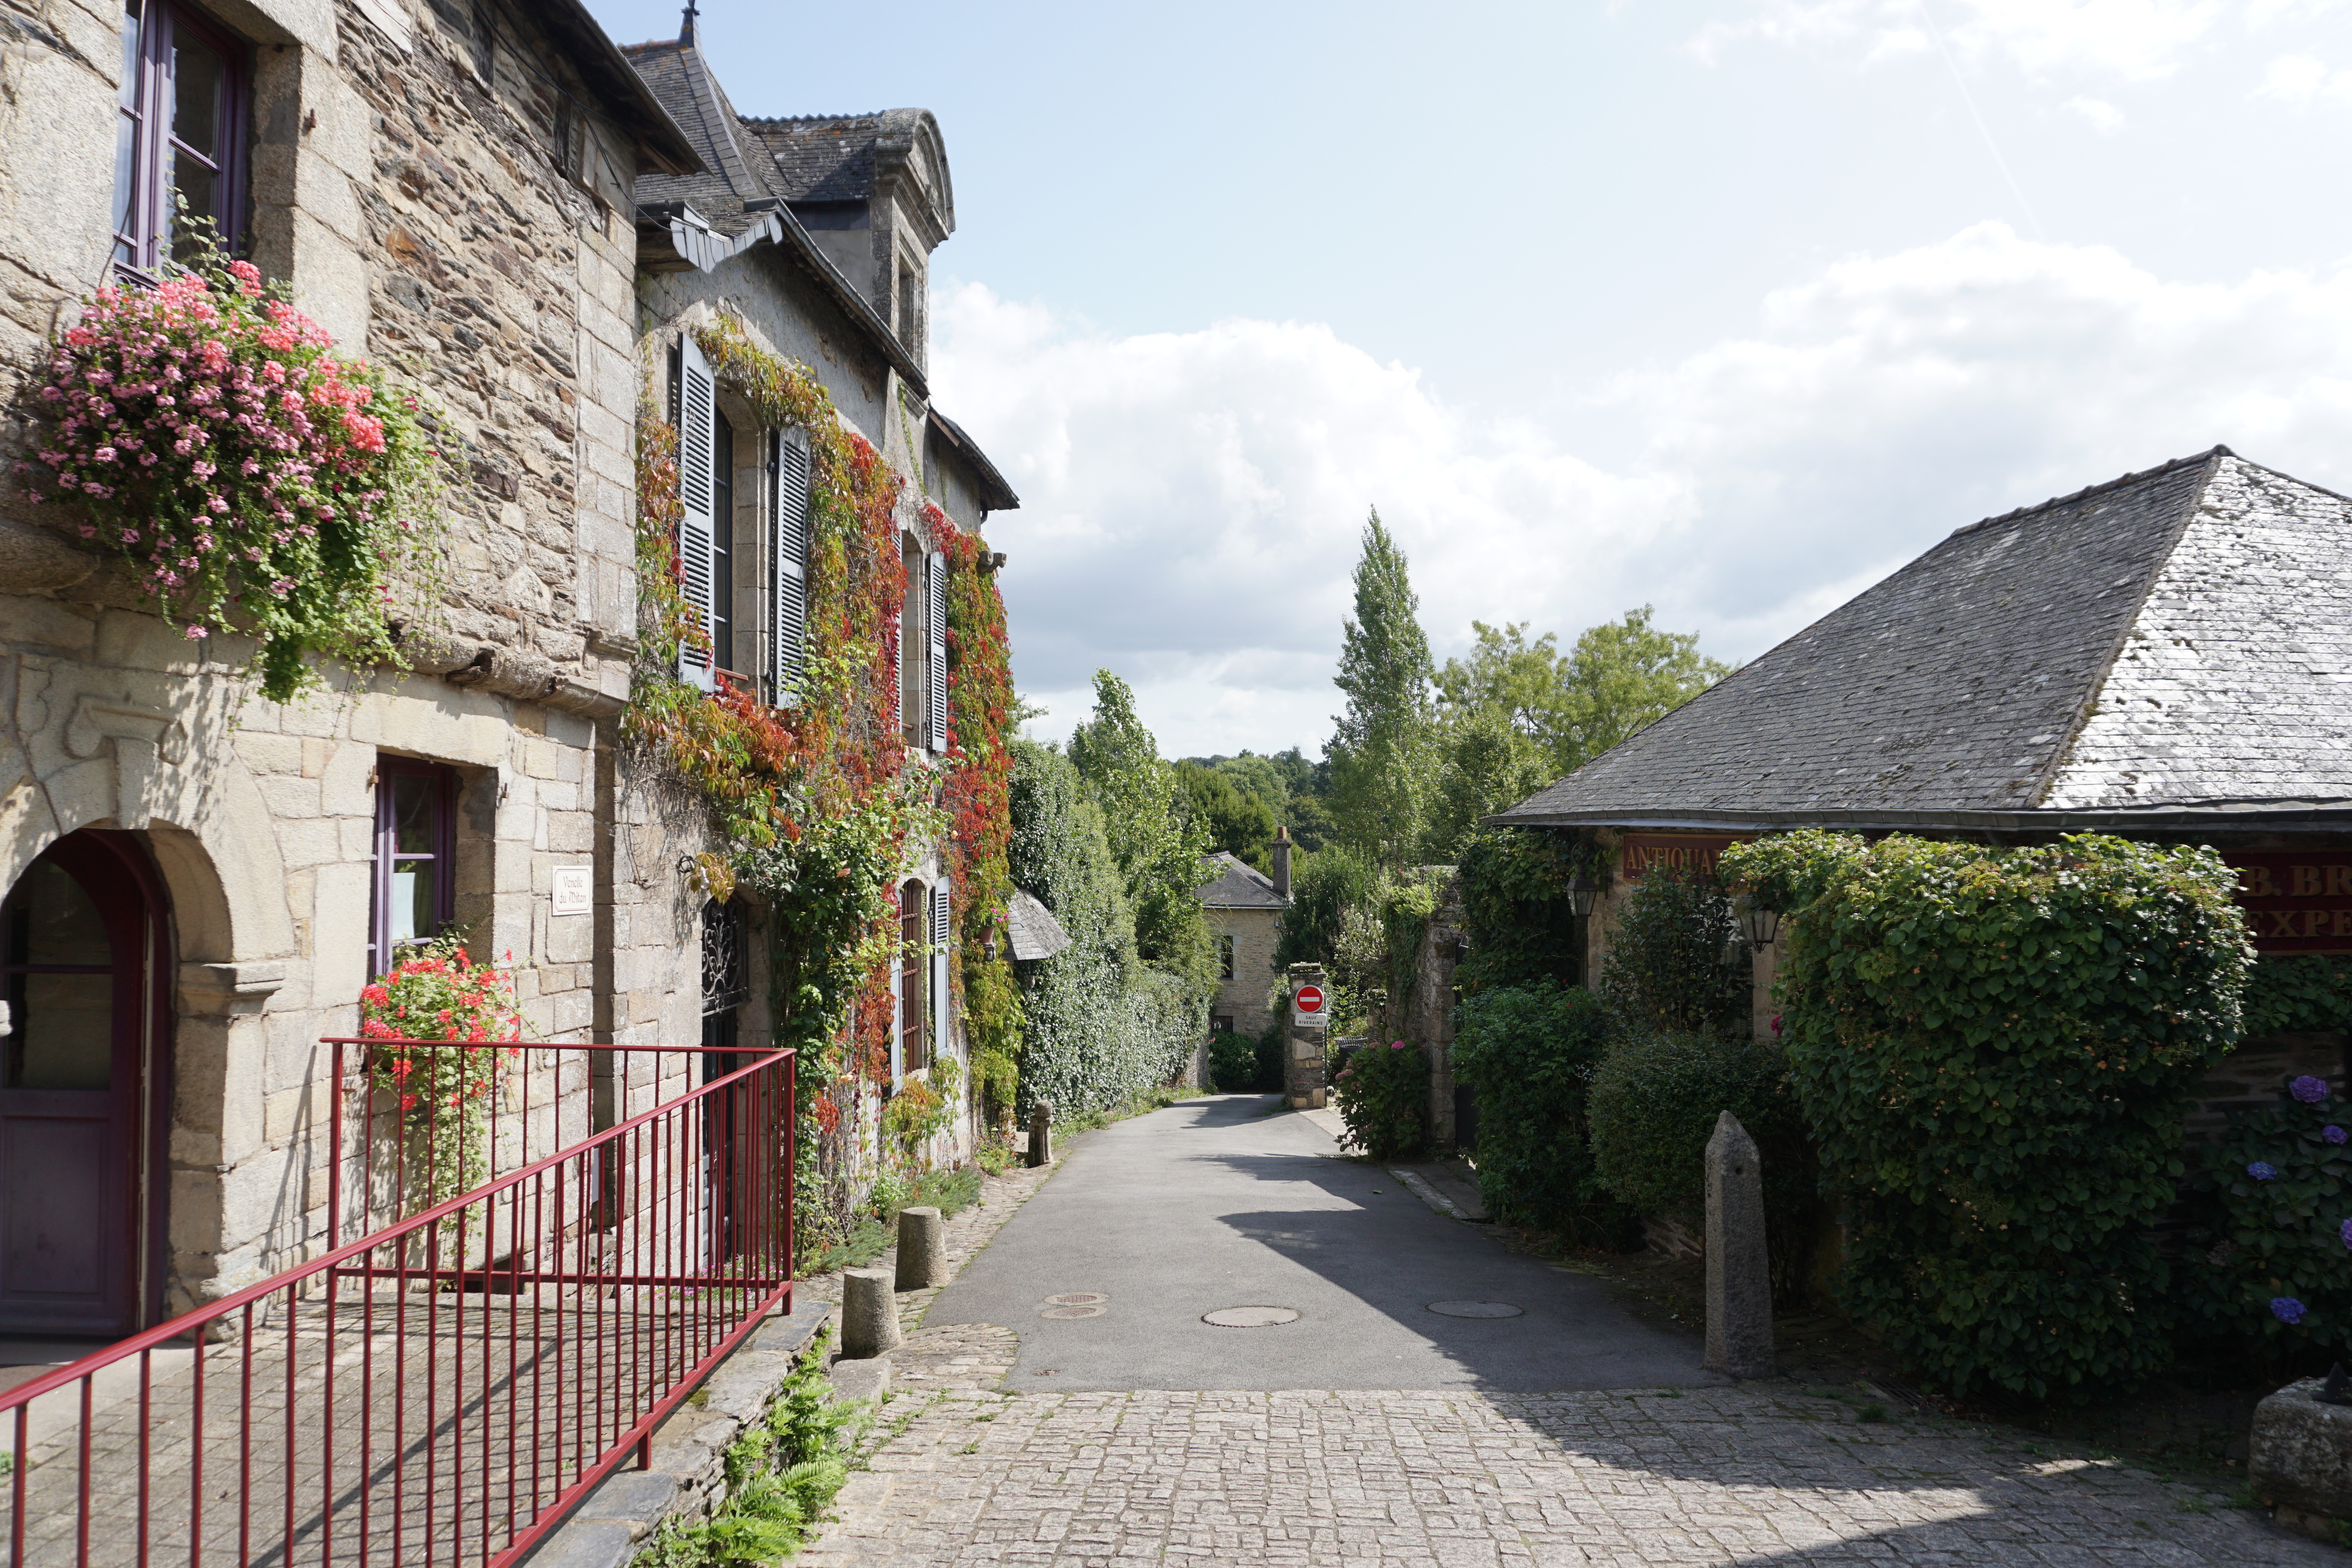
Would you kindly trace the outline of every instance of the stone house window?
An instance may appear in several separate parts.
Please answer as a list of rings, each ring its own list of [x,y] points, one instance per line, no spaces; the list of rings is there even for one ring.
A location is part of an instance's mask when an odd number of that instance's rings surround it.
[[[191,237],[178,215],[182,202],[189,218],[213,220],[225,247],[241,246],[247,178],[245,122],[250,90],[250,53],[244,44],[204,15],[170,0],[127,0],[124,13],[113,213],[115,264],[135,274],[152,274],[166,259],[187,255]]]
[[[928,1001],[927,967],[919,956],[927,937],[928,897],[922,883],[909,880],[900,888],[900,949],[896,964],[895,1009],[897,1016],[893,1078],[921,1070],[929,1065],[927,1044]]]
[[[712,663],[718,670],[733,672],[735,667],[734,609],[735,476],[736,438],[734,426],[723,413],[716,413],[712,423],[713,446],[709,624]]]
[[[1232,935],[1226,934],[1217,936],[1221,979],[1233,979],[1235,973],[1235,959],[1234,938]]]
[[[769,433],[769,544],[772,567],[770,645],[767,671],[770,703],[780,707],[794,705],[805,675],[807,576],[812,497],[809,452],[799,437],[777,431]]]
[[[369,964],[370,975],[381,975],[396,963],[404,947],[430,940],[455,922],[457,773],[446,766],[388,756],[378,758],[374,827],[373,884]]]

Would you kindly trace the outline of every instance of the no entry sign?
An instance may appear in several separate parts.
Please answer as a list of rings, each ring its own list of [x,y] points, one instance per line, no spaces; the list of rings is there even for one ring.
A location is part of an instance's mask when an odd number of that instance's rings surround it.
[[[1298,988],[1293,997],[1294,1024],[1300,1027],[1320,1028],[1328,1026],[1327,998],[1321,988],[1306,984]]]

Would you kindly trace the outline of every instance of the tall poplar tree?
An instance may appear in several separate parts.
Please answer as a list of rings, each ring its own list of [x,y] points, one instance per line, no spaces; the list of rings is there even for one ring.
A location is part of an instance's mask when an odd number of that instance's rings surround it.
[[[1334,682],[1349,699],[1327,753],[1331,776],[1330,804],[1340,841],[1381,864],[1406,864],[1417,852],[1432,780],[1433,727],[1431,654],[1417,616],[1418,600],[1410,584],[1407,560],[1373,508],[1365,528],[1354,579],[1354,617],[1344,623],[1340,667]]]
[[[1213,943],[1194,891],[1206,880],[1202,862],[1211,847],[1205,826],[1194,821],[1173,765],[1160,758],[1155,738],[1135,712],[1132,689],[1108,670],[1096,672],[1097,706],[1091,717],[1075,726],[1066,754],[1104,817],[1109,844],[1133,909],[1138,946],[1146,959],[1192,982],[1213,986]]]

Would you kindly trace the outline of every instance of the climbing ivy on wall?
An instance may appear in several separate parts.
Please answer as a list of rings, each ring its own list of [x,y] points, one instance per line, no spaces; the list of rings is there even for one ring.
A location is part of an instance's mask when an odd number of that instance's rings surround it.
[[[807,638],[804,684],[788,706],[772,709],[724,678],[707,695],[677,679],[678,649],[698,632],[678,586],[677,433],[649,410],[640,415],[638,474],[642,651],[624,732],[635,748],[706,808],[719,847],[701,857],[701,883],[717,898],[741,887],[768,908],[775,1043],[800,1050],[799,1242],[805,1252],[823,1249],[849,1219],[860,1156],[856,1144],[888,1082],[891,965],[900,941],[897,886],[917,844],[946,839],[959,885],[978,890],[955,901],[970,948],[1002,914],[1003,894],[990,895],[992,863],[1002,882],[1004,765],[988,759],[1001,746],[1009,690],[1002,605],[956,608],[969,593],[950,591],[950,637],[961,623],[963,653],[950,656],[950,710],[963,741],[942,770],[907,747],[896,715],[898,617],[908,584],[898,542],[901,486],[878,451],[843,426],[827,393],[808,367],[763,351],[724,317],[696,332],[712,371],[769,425],[804,433],[813,460]],[[977,578],[978,546],[932,514],[934,531],[953,563],[951,583]],[[994,977],[974,977],[969,954],[957,979],[993,1019]],[[975,1043],[996,1051],[1004,1030],[992,1021]]]
[[[1470,944],[1467,960],[1457,968],[1455,978],[1466,997],[1489,988],[1576,983],[1583,977],[1582,933],[1568,901],[1569,883],[1579,875],[1600,876],[1606,863],[1601,849],[1566,831],[1491,827],[1474,833],[1458,859],[1465,933]]]
[[[1010,1113],[1017,1089],[1023,1011],[1004,929],[1013,890],[1007,858],[1012,831],[1010,804],[1013,756],[1008,741],[1015,706],[1003,602],[992,575],[983,569],[986,551],[979,538],[958,528],[934,506],[924,513],[949,569],[947,593],[950,771],[946,790],[958,961],[951,968],[962,1008],[976,1094],[993,1114]]]

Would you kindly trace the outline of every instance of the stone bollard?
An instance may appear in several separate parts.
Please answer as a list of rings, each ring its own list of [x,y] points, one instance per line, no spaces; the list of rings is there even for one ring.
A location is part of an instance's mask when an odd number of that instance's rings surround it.
[[[840,1354],[845,1359],[867,1359],[883,1355],[902,1343],[890,1273],[878,1269],[845,1270]]]
[[[935,1207],[910,1207],[899,1212],[896,1264],[896,1289],[905,1291],[944,1285],[948,1278],[942,1212]]]
[[[1045,1166],[1051,1161],[1051,1103],[1040,1101],[1034,1107],[1030,1120],[1026,1160],[1026,1165],[1032,1168]]]
[[[1724,1111],[1705,1151],[1706,1342],[1703,1367],[1738,1378],[1766,1377],[1775,1373],[1771,1299],[1759,1155],[1754,1141],[1730,1112]]]

